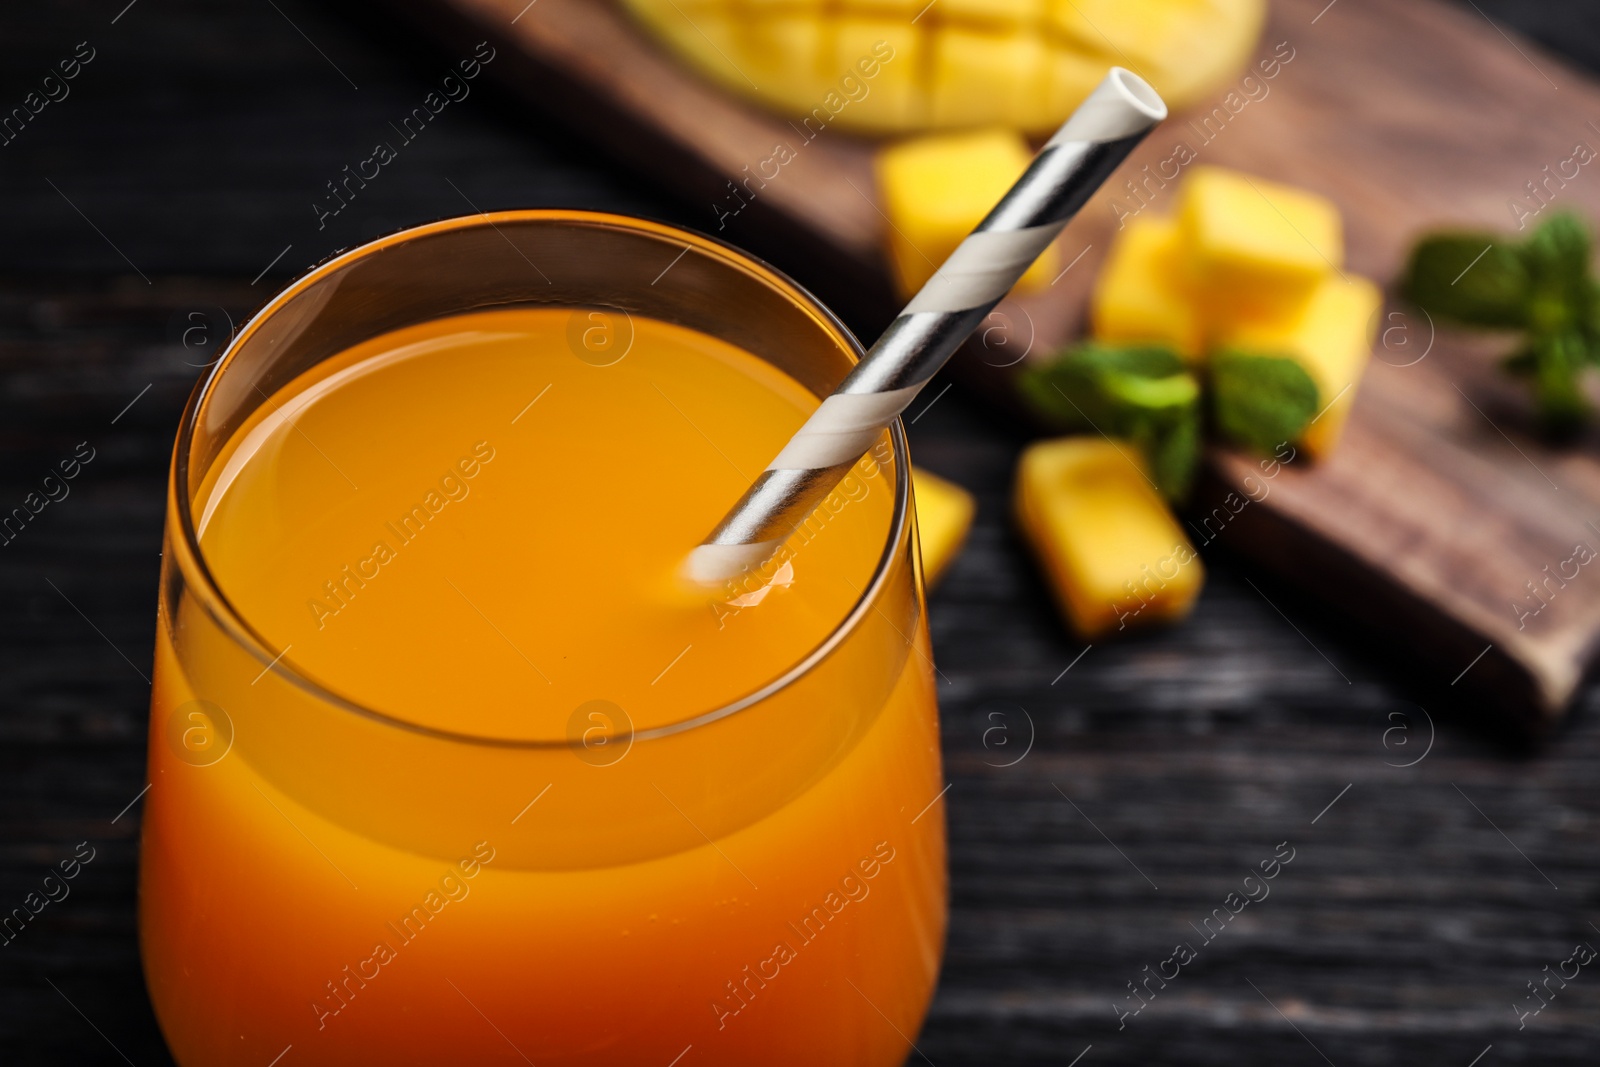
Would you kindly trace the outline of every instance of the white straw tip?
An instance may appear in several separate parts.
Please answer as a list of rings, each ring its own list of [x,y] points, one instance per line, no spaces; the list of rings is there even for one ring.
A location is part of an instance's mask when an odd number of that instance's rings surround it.
[[[1152,125],[1165,120],[1168,114],[1168,107],[1157,91],[1145,80],[1126,68],[1112,66],[1102,84],[1112,88],[1128,106],[1143,114]]]
[[[1161,97],[1149,83],[1125,68],[1113,67],[1102,81],[1079,106],[1050,140],[1051,145],[1073,142],[1104,143],[1146,132],[1167,117],[1168,109]]]

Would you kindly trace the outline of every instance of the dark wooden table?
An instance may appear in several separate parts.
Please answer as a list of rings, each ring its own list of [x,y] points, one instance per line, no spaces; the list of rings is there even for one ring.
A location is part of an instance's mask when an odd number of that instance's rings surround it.
[[[918,461],[975,489],[981,508],[970,546],[931,602],[949,777],[953,915],[942,986],[917,1050],[932,1064],[1505,1064],[1594,1064],[1600,1045],[1600,971],[1582,970],[1535,1016],[1529,990],[1585,941],[1600,947],[1600,687],[1588,687],[1568,726],[1540,752],[1514,750],[1491,729],[1421,705],[1405,656],[1259,577],[1220,542],[1195,619],[1170,632],[1087,648],[1064,632],[1006,516],[1010,470],[1021,441],[952,389],[910,428]],[[704,210],[663,201],[645,181],[618,174],[554,117],[526,114],[481,81],[323,230],[311,204],[443,75],[449,58],[351,4],[100,0],[20,7],[0,15],[0,107],[11,108],[84,41],[95,56],[55,101],[0,147],[0,509],[10,510],[83,441],[96,458],[0,555],[0,913],[20,904],[84,840],[96,854],[60,900],[0,948],[0,1063],[169,1063],[142,987],[135,931],[137,832],[165,470],[178,413],[211,341],[284,279],[333,250],[401,225],[479,208],[557,204],[628,210],[702,226]],[[1584,0],[1521,6],[1478,4],[1591,67],[1600,67],[1600,24]],[[1259,862],[1293,849],[1293,862],[1211,942],[1199,927]],[[1129,992],[1183,942],[1197,955],[1142,1008]]]

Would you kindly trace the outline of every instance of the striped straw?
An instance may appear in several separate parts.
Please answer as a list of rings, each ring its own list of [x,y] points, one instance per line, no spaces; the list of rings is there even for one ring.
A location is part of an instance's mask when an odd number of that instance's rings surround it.
[[[1158,94],[1143,80],[1123,68],[1114,68],[1035,157],[1026,172],[916,295],[864,357],[799,430],[711,534],[692,552],[686,568],[693,581],[722,582],[766,561],[800,522],[804,521],[983,320],[1090,197],[1168,111]]]

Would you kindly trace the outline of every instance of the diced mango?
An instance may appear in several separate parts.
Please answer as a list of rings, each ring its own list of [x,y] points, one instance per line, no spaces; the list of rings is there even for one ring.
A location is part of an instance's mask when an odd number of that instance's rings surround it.
[[[1136,446],[1099,437],[1078,436],[1037,443],[1026,450],[1019,461],[1015,495],[1017,515],[1024,534],[1038,556],[1054,592],[1074,630],[1088,641],[1137,625],[1181,617],[1189,611],[1203,583],[1203,567],[1187,537],[1149,479],[1139,459]]]
[[[971,494],[961,487],[922,469],[913,467],[913,490],[926,586],[931,589],[938,581],[959,552],[971,525],[975,511],[975,503]]]
[[[1254,320],[1241,323],[1218,340],[1220,345],[1256,352],[1289,354],[1300,362],[1317,386],[1322,409],[1302,435],[1301,445],[1312,458],[1325,458],[1336,447],[1354,401],[1358,383],[1371,354],[1382,297],[1377,287],[1365,277],[1327,275],[1300,309],[1276,320]]]
[[[878,153],[876,167],[881,196],[889,225],[888,241],[891,263],[903,297],[916,292],[984,217],[1027,167],[1033,155],[1020,135],[1010,130],[990,130],[972,133],[923,137],[895,144]],[[1048,286],[1060,268],[1054,245],[1037,260],[1018,283],[1019,290]]]
[[[1098,339],[1116,342],[1159,342],[1168,344],[1187,359],[1197,359],[1204,353],[1204,329],[1185,277],[1179,227],[1172,219],[1142,215],[1131,220],[1117,238],[1097,280],[1091,303],[1092,329]]]
[[[1181,191],[1179,213],[1190,274],[1204,301],[1203,314],[1223,331],[1242,319],[1257,315],[1276,317],[1305,301],[1329,271],[1338,269],[1343,259],[1341,216],[1332,203],[1317,194],[1216,167],[1199,167],[1187,178]]]

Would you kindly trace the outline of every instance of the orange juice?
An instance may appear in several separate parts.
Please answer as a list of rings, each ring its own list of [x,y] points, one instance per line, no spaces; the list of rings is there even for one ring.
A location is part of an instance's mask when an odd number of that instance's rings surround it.
[[[944,930],[944,839],[931,660],[901,482],[905,473],[887,434],[768,569],[714,591],[684,586],[681,559],[818,403],[815,394],[764,360],[710,334],[652,318],[521,306],[433,319],[358,342],[269,390],[212,451],[182,513],[169,514],[143,843],[141,930],[150,992],[174,1056],[186,1067],[232,1064],[476,1063],[889,1065],[903,1061],[932,993]],[[192,517],[194,544],[172,533]]]

